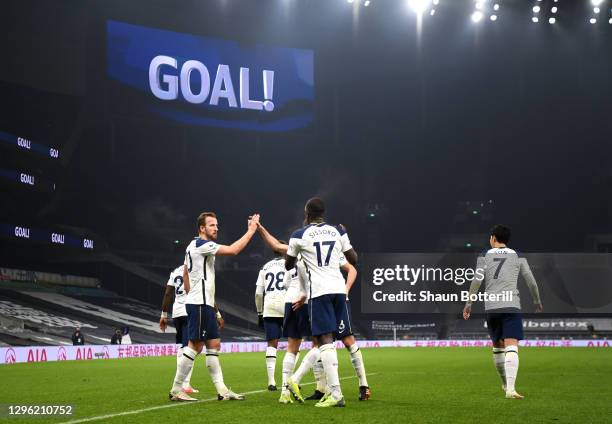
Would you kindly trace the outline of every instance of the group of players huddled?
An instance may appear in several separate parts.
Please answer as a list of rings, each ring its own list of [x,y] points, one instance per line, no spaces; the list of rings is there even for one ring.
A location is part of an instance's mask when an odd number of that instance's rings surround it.
[[[268,345],[266,352],[266,364],[268,375],[268,390],[277,391],[274,375],[279,338],[287,337],[288,343],[282,366],[282,386],[279,402],[285,404],[317,399],[316,407],[343,407],[345,402],[340,385],[335,340],[341,340],[349,352],[359,383],[359,400],[368,400],[371,394],[367,381],[362,355],[352,333],[348,294],[356,279],[357,254],[351,244],[344,226],[327,224],[324,219],[325,207],[321,198],[313,198],[306,203],[304,227],[293,232],[288,244],[278,240],[268,232],[261,222],[258,213],[249,217],[247,233],[229,246],[217,244],[218,223],[216,215],[211,212],[202,213],[198,218],[198,236],[187,246],[184,263],[171,273],[163,300],[160,328],[165,331],[170,306],[174,298],[172,314],[177,334],[177,343],[181,345],[177,358],[177,370],[169,396],[171,401],[197,401],[190,395],[199,392],[189,385],[195,359],[205,348],[206,364],[220,400],[244,400],[245,396],[232,391],[225,385],[219,360],[220,342],[219,329],[223,328],[224,322],[215,302],[215,256],[235,256],[244,249],[257,231],[275,254],[275,258],[263,266],[257,279],[255,301],[260,323],[264,328]],[[303,398],[299,382],[311,368],[314,373],[317,386],[311,397]],[[312,337],[312,347],[304,357],[298,369],[294,372],[302,339]],[[346,281],[341,271],[346,271]]]
[[[284,336],[288,342],[282,365],[282,384],[279,402],[283,404],[317,399],[316,407],[343,407],[345,401],[341,390],[335,341],[340,339],[348,351],[359,382],[359,400],[367,400],[371,397],[361,352],[352,333],[350,307],[348,295],[356,279],[357,254],[351,244],[344,226],[327,224],[324,219],[325,207],[322,199],[314,197],[306,202],[304,227],[293,232],[288,244],[273,237],[261,223],[259,214],[249,217],[247,232],[230,246],[217,244],[218,223],[215,213],[203,212],[198,218],[199,235],[187,246],[184,264],[171,273],[163,300],[160,327],[165,330],[167,323],[167,314],[174,294],[173,318],[177,333],[177,342],[182,346],[177,357],[177,370],[169,396],[172,401],[196,401],[190,395],[198,392],[190,386],[190,378],[196,356],[206,347],[206,364],[220,400],[245,400],[244,395],[234,393],[225,385],[219,359],[220,342],[219,329],[225,325],[215,302],[215,255],[236,255],[242,251],[257,231],[275,254],[275,258],[265,264],[260,271],[256,283],[255,302],[260,324],[264,328],[268,345],[265,353],[269,391],[276,391],[275,373],[278,342]],[[507,399],[522,399],[515,386],[519,363],[518,343],[523,337],[521,309],[517,284],[519,275],[523,276],[531,293],[537,312],[543,311],[537,285],[525,258],[507,246],[510,239],[510,228],[497,224],[490,232],[490,249],[480,255],[476,267],[485,271],[483,277],[473,279],[469,294],[476,294],[484,281],[487,294],[513,293],[510,301],[485,301],[488,330],[493,343],[493,362],[502,381],[502,388]],[[311,368],[317,385],[313,394],[305,399],[301,394],[300,381]],[[302,341],[308,337],[312,337],[312,347],[304,357],[299,367],[294,371]],[[472,304],[468,301],[463,310],[464,319],[470,319]],[[346,281],[341,271],[346,273]]]

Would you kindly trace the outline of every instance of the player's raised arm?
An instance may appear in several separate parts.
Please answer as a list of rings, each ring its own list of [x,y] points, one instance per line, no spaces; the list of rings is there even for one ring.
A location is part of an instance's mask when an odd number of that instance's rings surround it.
[[[543,308],[538,286],[531,270],[526,259],[521,257],[519,262],[520,266],[520,272],[522,277],[524,278],[532,297],[534,305],[536,306],[536,312],[542,312]]]
[[[259,214],[253,214],[248,222],[247,232],[239,239],[230,245],[229,246],[223,245],[219,245],[215,255],[219,256],[234,256],[239,254],[247,245],[257,230],[257,226],[259,222]]]
[[[258,226],[258,231],[261,236],[266,244],[275,252],[285,254],[289,246],[283,243],[282,243],[268,232],[266,228],[260,222]]]

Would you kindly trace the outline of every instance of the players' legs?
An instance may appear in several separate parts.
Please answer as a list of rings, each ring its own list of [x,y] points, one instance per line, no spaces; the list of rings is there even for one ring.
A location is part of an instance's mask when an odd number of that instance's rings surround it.
[[[176,393],[181,391],[186,380],[192,371],[195,359],[202,350],[204,342],[200,340],[201,336],[201,305],[190,305],[186,305],[188,316],[188,323],[187,328],[188,332],[189,342],[187,346],[183,348],[181,357],[177,361],[177,369],[170,394]]]
[[[277,351],[278,343],[279,339],[272,339],[268,340],[268,344],[265,355],[266,361],[266,365],[269,390],[270,386],[274,386],[274,390],[276,390],[275,375],[276,360],[277,356]]]
[[[299,352],[299,350],[302,340],[301,338],[295,338],[289,337],[288,339],[287,352],[297,355]]]
[[[505,392],[506,390],[506,380],[505,357],[504,332],[504,320],[505,314],[501,313],[488,313],[486,319],[487,327],[493,346],[492,351],[493,361],[498,374],[502,382],[502,387]]]
[[[524,397],[516,393],[515,385],[519,366],[518,343],[523,337],[523,328],[522,317],[520,313],[508,313],[502,315],[502,339],[504,340],[505,352],[505,362],[504,364],[506,380],[506,398],[520,399]]]
[[[194,340],[190,340],[188,345],[182,349],[182,356],[177,361],[177,370],[173,384],[172,391],[181,390],[186,383],[188,385],[190,380],[188,379],[191,375],[195,360],[198,354],[200,354],[203,348],[204,342]]]
[[[313,373],[315,378],[316,386],[316,391],[322,393],[328,393],[327,382],[322,362],[319,354],[319,360],[314,363],[313,368]],[[312,339],[313,347],[319,347],[316,342],[314,336]],[[317,397],[315,392],[315,398]]]
[[[216,389],[218,394],[223,394],[229,390],[224,383],[223,375],[219,359],[219,354],[221,343],[219,337],[214,339],[205,340],[206,350],[206,363],[212,382]]]
[[[264,317],[264,326],[266,338],[268,345],[266,351],[266,365],[268,380],[268,389],[272,391],[276,390],[275,375],[276,362],[278,342],[282,336],[283,324],[283,318],[277,317]]]
[[[177,353],[177,368],[178,370],[179,362],[183,356],[184,350],[188,345],[189,341],[188,326],[188,321],[186,316],[175,319],[175,327],[177,331],[176,338],[176,343],[181,345]],[[182,386],[184,391],[187,393],[197,393],[200,392],[196,389],[192,388],[190,383],[193,370],[193,366],[185,378]]]
[[[320,353],[317,347],[313,346],[304,357],[300,365],[291,377],[295,383],[299,384],[301,380],[307,372],[311,370],[313,366],[320,358]]]
[[[219,400],[244,399],[243,395],[237,395],[228,389],[224,382],[223,375],[219,359],[221,344],[218,325],[216,318],[216,312],[214,308],[208,305],[204,305],[204,330],[203,335],[206,348],[206,364],[212,381],[217,391]]]
[[[368,387],[368,384],[362,354],[353,335],[349,335],[342,338],[342,342],[349,353],[351,358],[351,362],[358,378],[360,387]]]
[[[516,393],[515,385],[519,366],[518,344],[518,340],[513,338],[508,338],[504,340],[505,350],[505,359],[504,364],[506,380],[506,392],[507,396]]]
[[[330,401],[341,403],[335,406],[343,406],[344,404],[338,373],[338,361],[337,354],[334,342],[334,333],[338,333],[340,321],[346,301],[346,296],[343,294],[329,294],[310,299],[309,305],[309,313],[312,332],[313,336],[315,336],[314,341],[319,347],[321,359],[331,397]],[[326,402],[323,406],[329,406],[331,402]]]
[[[350,302],[347,300],[341,307],[338,321],[337,338],[341,339],[345,347],[348,351],[350,355],[352,365],[359,379],[360,395],[360,400],[367,400],[370,396],[362,354],[352,333],[352,326],[350,310]]]
[[[505,348],[503,340],[494,340],[492,342],[493,346],[492,350],[493,362],[502,382],[502,386],[505,392],[506,388],[505,360]]]
[[[342,394],[340,384],[338,372],[338,360],[335,345],[333,342],[333,333],[325,333],[316,337],[317,344],[320,346],[319,348],[321,359],[327,382],[331,395],[334,399],[338,400],[342,398]]]
[[[287,353],[284,356],[282,368],[282,391],[284,392],[288,391],[287,384],[287,379],[292,375],[297,361],[297,357],[302,340],[301,338],[288,337]]]

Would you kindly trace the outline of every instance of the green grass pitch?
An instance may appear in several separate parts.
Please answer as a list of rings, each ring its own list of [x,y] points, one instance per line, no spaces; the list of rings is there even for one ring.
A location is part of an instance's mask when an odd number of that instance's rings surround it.
[[[551,422],[556,423],[610,422],[612,415],[612,349],[566,348],[524,348],[520,350],[520,365],[517,389],[527,397],[523,400],[505,400],[488,348],[384,348],[362,350],[373,394],[368,402],[359,402],[357,384],[347,351],[339,351],[340,369],[343,389],[347,403],[346,408],[315,409],[313,403],[282,405],[277,403],[279,393],[263,391],[249,394],[244,402],[221,402],[208,400],[215,396],[203,358],[197,359],[191,384],[201,390],[197,397],[206,401],[195,403],[172,403],[166,399],[175,370],[175,359],[171,357],[61,362],[6,365],[0,366],[1,395],[0,404],[26,404],[31,405],[70,404],[75,406],[75,415],[71,417],[47,418],[0,418],[4,422],[32,422],[177,423],[273,423],[306,421],[369,423],[373,422],[450,423],[458,422],[505,423]],[[220,355],[226,384],[237,392],[252,392],[267,388],[264,352]],[[307,396],[314,389],[311,374],[303,380],[303,391]],[[277,384],[280,385],[280,370],[284,351],[277,362]],[[138,413],[115,415],[133,411]]]

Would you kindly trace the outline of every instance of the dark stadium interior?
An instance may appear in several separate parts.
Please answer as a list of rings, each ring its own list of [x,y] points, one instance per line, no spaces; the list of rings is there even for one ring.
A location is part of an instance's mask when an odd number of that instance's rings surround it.
[[[33,188],[0,175],[1,198],[0,223],[61,231],[94,241],[94,250],[20,240],[3,233],[0,237],[0,267],[96,278],[101,287],[81,289],[43,285],[46,291],[117,309],[117,297],[158,311],[168,273],[182,262],[186,244],[196,233],[196,216],[208,209],[219,214],[219,242],[229,244],[245,232],[248,215],[257,211],[271,233],[284,240],[302,223],[304,201],[317,194],[327,202],[329,222],[344,224],[358,253],[405,252],[477,252],[488,245],[488,229],[499,221],[513,227],[513,247],[526,252],[610,252],[612,248],[612,101],[612,48],[612,24],[585,25],[588,2],[565,2],[559,15],[564,25],[533,25],[522,1],[506,1],[498,22],[475,27],[469,21],[470,0],[451,1],[433,17],[425,16],[420,34],[403,1],[383,0],[354,14],[344,1],[317,0],[300,2],[278,0],[169,2],[160,0],[38,2],[32,0],[8,1],[1,6],[0,131],[59,149],[59,159],[19,150],[0,142],[0,169],[34,174],[42,183]],[[313,123],[304,129],[273,133],[185,125],[147,114],[132,106],[137,101],[106,75],[107,20],[254,44],[314,50],[315,99]],[[272,255],[258,236],[239,257],[217,259],[217,292],[228,321],[227,338],[261,338],[253,298],[258,268]],[[402,335],[429,338],[468,337],[485,334],[479,322],[459,323],[456,316],[403,316],[362,314],[358,288],[351,296],[359,333],[372,337],[392,337],[387,321],[402,323]],[[37,280],[24,274],[22,287],[4,275],[0,281],[0,300],[79,320],[92,319],[108,336],[119,320],[87,315],[21,292],[36,289]],[[168,340],[165,336],[132,326],[134,341]],[[3,329],[0,344],[46,343],[26,336],[21,343]],[[593,327],[558,334],[570,337],[592,337]],[[73,329],[67,327],[53,336],[68,340]],[[157,318],[135,308],[129,313]]]

